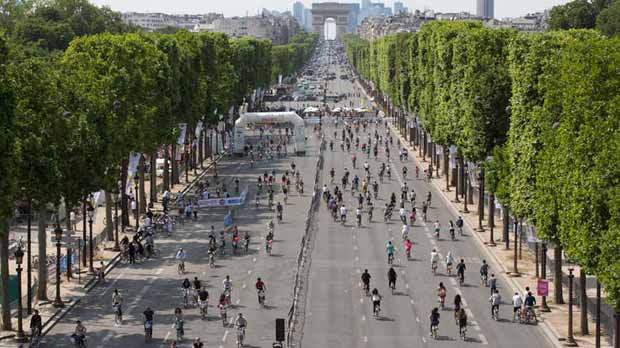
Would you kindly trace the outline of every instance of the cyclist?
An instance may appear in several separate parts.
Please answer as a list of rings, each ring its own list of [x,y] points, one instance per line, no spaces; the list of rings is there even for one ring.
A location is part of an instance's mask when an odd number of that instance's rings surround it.
[[[427,221],[427,214],[428,206],[426,202],[423,202],[422,205],[423,220],[426,221]]]
[[[87,331],[86,327],[82,324],[80,320],[76,321],[76,326],[74,332],[71,336],[74,340],[75,342],[77,347],[81,347],[85,346],[86,333]]]
[[[373,314],[378,315],[378,310],[376,309],[380,308],[380,303],[382,298],[377,289],[378,288],[374,288],[372,291],[372,296],[373,310]]]
[[[374,206],[371,201],[370,203],[369,201],[368,206],[368,220],[369,222],[372,221],[373,212],[374,208]]]
[[[387,274],[388,278],[388,284],[391,289],[394,290],[396,287],[397,274],[393,267],[390,267],[390,268]]]
[[[194,342],[193,344],[193,348],[203,348],[204,346],[203,341],[202,343],[199,337],[197,337]]]
[[[411,257],[411,253],[412,243],[409,238],[406,238],[404,242],[405,249],[406,251],[406,255],[409,260]]]
[[[178,261],[179,262],[178,269],[179,273],[185,273],[185,261],[187,257],[187,255],[185,251],[181,248],[179,248],[177,252],[175,257]]]
[[[197,293],[198,298],[200,307],[202,308],[208,301],[209,297],[209,294],[205,286],[202,286],[198,292]]]
[[[377,182],[378,181],[374,181],[372,185],[373,191],[375,198],[377,198],[378,194],[379,186]]]
[[[441,226],[439,220],[435,220],[437,221],[434,224],[434,233],[436,238],[439,238],[440,232],[440,228]]]
[[[358,226],[361,226],[362,218],[362,211],[361,206],[356,209],[356,215]]]
[[[335,169],[332,167],[330,171],[330,181],[332,182],[334,181],[335,173]]]
[[[520,312],[523,305],[523,301],[521,297],[518,292],[515,292],[515,293],[512,298],[513,308],[513,322],[515,321],[517,316],[520,316]]]
[[[427,195],[426,201],[429,208],[431,205],[431,201],[432,195],[430,190]]]
[[[31,342],[29,347],[38,347],[38,342],[39,344],[40,337],[42,330],[42,319],[40,315],[38,310],[34,309],[33,312],[33,316],[32,314],[30,322],[31,336]]]
[[[497,279],[496,279],[494,274],[491,274],[491,276],[488,282],[492,293],[497,289]]]
[[[464,283],[464,273],[466,269],[466,266],[464,262],[464,259],[461,259],[459,265],[458,263],[456,267],[457,271],[457,274],[460,280],[461,284]]]
[[[449,232],[452,240],[453,239],[454,241],[455,237],[455,228],[454,224],[452,220],[450,220],[449,223]]]
[[[463,236],[463,228],[464,222],[462,217],[460,216],[459,216],[456,222],[456,225],[458,229],[459,233],[459,235]]]
[[[365,269],[361,277],[364,289],[368,297],[369,290],[370,292],[369,286],[371,277],[367,269]]]
[[[434,334],[434,328],[435,330],[437,329],[439,325],[440,315],[438,308],[434,307],[436,308],[433,308],[431,313],[429,317],[430,321],[430,326],[431,336],[435,335]]]
[[[184,297],[184,301],[190,302],[189,301],[191,290],[191,283],[188,278],[185,278],[182,283],[182,288]]]
[[[406,224],[403,224],[401,231],[401,236],[403,240],[408,238],[409,227],[410,226],[405,223]]]
[[[242,313],[239,313],[238,316],[235,321],[234,325],[237,330],[244,334],[245,334],[245,330],[247,326],[247,322],[246,318],[244,318]],[[242,342],[237,342],[240,344],[242,344]]]
[[[340,215],[342,224],[343,223],[346,221],[347,209],[345,205],[342,205],[340,209]]]
[[[483,285],[487,286],[488,280],[488,265],[486,262],[486,260],[483,260],[480,268],[480,272],[481,278]]]
[[[403,224],[407,224],[407,212],[401,205],[401,208],[399,210],[399,215],[401,220]]]
[[[467,322],[467,315],[464,308],[460,308],[460,310],[456,313],[456,317],[458,322],[459,329],[459,333],[462,338],[465,339],[466,330]]]
[[[153,326],[153,322],[154,312],[151,308],[147,306],[147,307],[143,313],[144,319],[144,323],[145,327],[146,327],[150,326],[151,330]]]
[[[535,321],[537,320],[536,315],[534,309],[535,303],[536,305],[536,300],[535,298],[529,290],[524,301],[524,317],[528,318],[527,317],[528,313],[531,314]]]
[[[431,253],[431,258],[430,256],[431,262],[431,267],[434,273],[437,267],[437,264],[439,259],[439,255],[436,250],[437,249],[433,249]]]
[[[446,256],[446,260],[445,258],[446,264],[446,269],[448,274],[451,274],[452,266],[454,262],[454,258],[451,251],[449,251]]]
[[[387,246],[386,244],[386,249],[388,260],[388,264],[391,264],[393,260],[394,250],[394,246],[391,241],[388,241]]]
[[[446,289],[443,283],[441,281],[437,289],[437,294],[440,305],[440,306],[443,310],[445,304],[445,300],[447,293]]]
[[[498,290],[496,288],[495,290],[489,299],[489,301],[491,304],[491,313],[493,318],[495,314],[495,312],[493,311],[497,310],[498,315],[499,313],[499,307],[501,303],[501,295],[500,295]]]
[[[462,306],[462,301],[461,296],[460,294],[456,294],[454,300],[454,304],[453,306],[455,315],[455,319],[457,319],[457,314],[460,310]],[[458,325],[458,322],[457,323]]]
[[[256,282],[255,286],[257,290],[258,298],[259,303],[261,303],[261,294],[264,298],[264,294],[266,290],[266,286],[264,282],[263,282],[261,278],[257,278],[257,282]]]
[[[118,290],[119,289],[115,289],[112,296],[112,305],[116,312],[118,317],[119,323],[119,325],[122,321],[122,307],[123,299],[120,294]]]
[[[226,275],[226,276],[222,283],[224,283],[223,284],[224,296],[225,294],[227,304],[230,304],[230,301],[232,289],[232,282],[229,275]]]
[[[277,202],[276,208],[278,219],[281,221],[283,218],[283,207],[281,203],[279,202]]]

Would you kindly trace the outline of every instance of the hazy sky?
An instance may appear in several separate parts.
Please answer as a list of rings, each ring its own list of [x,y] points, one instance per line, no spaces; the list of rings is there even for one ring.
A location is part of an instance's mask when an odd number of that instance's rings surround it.
[[[114,10],[125,12],[127,11],[144,12],[185,13],[193,14],[213,12],[222,13],[228,17],[249,14],[255,14],[262,8],[281,10],[292,10],[293,0],[91,0],[94,4],[110,6]],[[570,0],[495,0],[495,17],[498,18],[519,16],[531,12],[541,11],[554,5],[568,2]],[[410,9],[432,9],[437,11],[450,12],[464,11],[475,12],[475,0],[401,0]],[[309,8],[313,2],[327,2],[323,1],[301,0]],[[394,0],[385,0],[386,5],[392,6]],[[344,2],[358,2],[349,0]]]

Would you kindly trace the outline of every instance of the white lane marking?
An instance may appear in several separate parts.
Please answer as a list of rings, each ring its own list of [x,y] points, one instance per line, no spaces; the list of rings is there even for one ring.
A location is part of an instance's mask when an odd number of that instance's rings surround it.
[[[252,270],[248,270],[247,274],[248,273],[249,276],[252,272]]]
[[[361,271],[358,267],[357,272],[357,273],[361,273]]]
[[[427,341],[425,337],[422,337],[423,342],[426,343]]]
[[[226,342],[227,337],[229,333],[229,332],[230,331],[226,330],[223,336],[222,341],[225,342]]]
[[[244,283],[242,286],[243,289],[245,289],[247,285],[247,284]]]
[[[364,299],[362,298],[360,298],[360,303],[364,303]]]
[[[180,242],[185,243],[187,242],[187,239],[184,239]]]
[[[255,256],[253,259],[253,262],[257,262],[255,261],[257,260]]]
[[[161,275],[162,271],[163,273],[163,268],[159,268],[156,272],[156,275]]]
[[[409,285],[410,284],[406,283],[405,288],[408,289],[409,289]]]
[[[362,317],[362,321],[365,321],[366,320],[366,316],[364,314]]]
[[[368,337],[366,336],[364,336],[364,342],[367,343],[368,341]]]
[[[359,261],[359,257],[357,255],[355,258],[356,261]]]
[[[168,331],[165,336],[164,338],[164,342],[166,342],[170,336],[171,333],[172,332]]]
[[[479,334],[478,336],[483,345],[488,345],[488,342],[486,338],[483,334]]]
[[[456,282],[455,278],[450,278],[450,281],[454,287],[455,286],[457,285]]]
[[[235,303],[237,305],[240,303],[240,299],[237,299]]]
[[[427,236],[430,240],[432,237],[430,233],[426,233]]]
[[[355,250],[358,250],[358,247],[356,246],[355,245],[353,249]]]
[[[411,304],[414,304],[414,300],[412,298],[410,301]]]
[[[420,320],[419,317],[416,316],[416,322],[418,322],[419,324]]]
[[[405,274],[405,271],[403,270],[401,270],[401,274]]]

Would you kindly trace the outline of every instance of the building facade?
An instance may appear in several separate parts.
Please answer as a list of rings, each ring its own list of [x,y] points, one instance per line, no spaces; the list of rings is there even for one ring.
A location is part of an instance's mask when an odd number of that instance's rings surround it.
[[[479,17],[486,19],[490,19],[494,18],[494,0],[476,0],[476,15]]]
[[[303,26],[304,22],[304,4],[299,1],[298,1],[293,4],[293,17],[298,21],[299,25]]]

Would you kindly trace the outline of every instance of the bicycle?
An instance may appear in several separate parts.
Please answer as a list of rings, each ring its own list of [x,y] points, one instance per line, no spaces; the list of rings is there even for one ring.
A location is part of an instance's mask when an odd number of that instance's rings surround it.
[[[459,328],[460,330],[460,336],[463,341],[466,341],[467,339],[467,328],[465,327],[461,327]]]
[[[433,324],[432,326],[431,324],[431,336],[433,339],[437,339],[438,335],[438,326],[437,324]]]
[[[178,274],[185,274],[185,266],[184,261],[180,261],[177,268]]]
[[[499,321],[499,306],[497,305],[493,305],[492,308],[492,319]]]
[[[189,298],[189,289],[183,289],[183,304],[184,308],[188,308],[190,307]]]
[[[392,254],[388,254],[388,264],[392,264],[394,259],[394,255]]]

